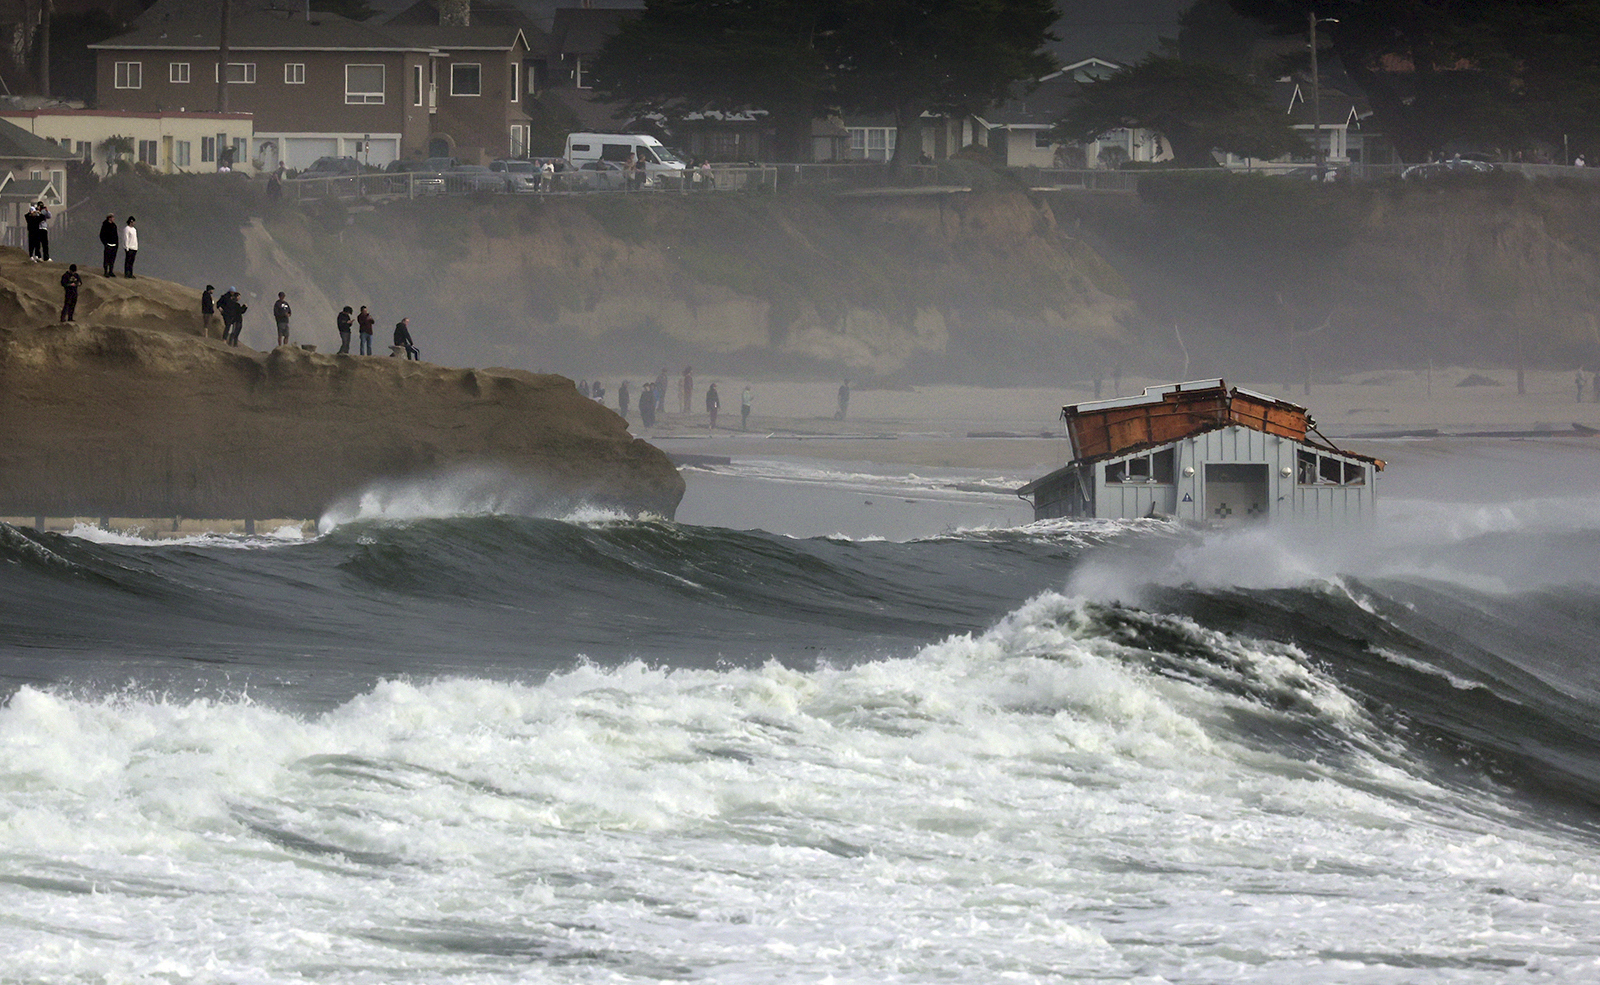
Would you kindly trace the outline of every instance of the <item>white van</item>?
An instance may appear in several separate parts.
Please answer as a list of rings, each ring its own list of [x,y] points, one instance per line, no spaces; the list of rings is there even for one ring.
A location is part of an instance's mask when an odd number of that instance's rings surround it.
[[[575,167],[582,168],[584,164],[596,161],[607,161],[623,165],[632,154],[644,161],[651,182],[657,186],[676,185],[681,181],[686,165],[672,149],[666,147],[653,137],[645,134],[622,134],[579,132],[569,134],[566,143],[566,157]]]

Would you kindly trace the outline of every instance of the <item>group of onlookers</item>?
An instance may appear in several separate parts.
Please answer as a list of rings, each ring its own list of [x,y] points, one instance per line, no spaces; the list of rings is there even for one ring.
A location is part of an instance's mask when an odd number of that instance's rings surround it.
[[[214,297],[215,286],[207,284],[199,299],[204,333],[210,338],[212,324],[220,315],[222,323],[221,339],[231,346],[238,347],[243,317],[248,309],[236,287],[231,287],[219,299]],[[336,316],[336,330],[340,338],[339,354],[349,354],[353,326],[359,339],[359,355],[371,355],[375,321],[367,306],[362,304],[358,313],[346,304]],[[284,291],[279,291],[271,308],[276,330],[277,346],[289,345],[292,307]],[[403,350],[409,360],[420,360],[420,352],[411,336],[408,317],[400,320],[395,326],[392,356]]]
[[[644,427],[653,427],[658,415],[664,413],[668,382],[667,370],[663,368],[656,378],[643,383],[637,394],[637,411]],[[686,365],[679,383],[679,413],[688,414],[692,402],[693,386],[692,368]],[[721,403],[717,385],[714,381],[708,387],[704,397],[709,429],[716,429]],[[623,380],[617,388],[617,408],[623,418],[627,419],[632,408],[632,391],[629,381]],[[740,400],[741,430],[747,430],[754,399],[752,388],[747,384],[743,389]],[[604,386],[597,381],[580,380],[578,388],[581,395],[603,402],[607,393]]]

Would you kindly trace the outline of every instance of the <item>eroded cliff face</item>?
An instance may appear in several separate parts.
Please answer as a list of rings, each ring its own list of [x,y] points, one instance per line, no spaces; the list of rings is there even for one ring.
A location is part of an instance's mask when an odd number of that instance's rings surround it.
[[[17,250],[0,250],[0,303],[12,308],[0,331],[0,509],[15,514],[316,518],[332,503],[379,483],[431,478],[462,470],[493,471],[522,503],[559,511],[580,504],[672,516],[684,491],[683,481],[662,452],[628,433],[621,417],[577,393],[570,379],[521,371],[456,369],[393,358],[338,356],[285,347],[261,354],[200,337],[194,292],[155,280],[87,279],[77,324],[55,324],[62,264],[29,265]]]
[[[692,361],[770,372],[816,371],[888,376],[913,364],[974,357],[1012,368],[1123,340],[1135,306],[1120,278],[1083,240],[1058,226],[1050,209],[1018,191],[919,198],[807,199],[736,195],[679,196],[667,194],[399,202],[342,217],[282,211],[245,236],[251,242],[273,236],[273,248],[251,247],[267,272],[254,278],[264,285],[304,270],[331,304],[369,304],[382,320],[410,314],[425,344],[458,359],[560,369],[573,376]],[[328,334],[319,320],[310,331]]]

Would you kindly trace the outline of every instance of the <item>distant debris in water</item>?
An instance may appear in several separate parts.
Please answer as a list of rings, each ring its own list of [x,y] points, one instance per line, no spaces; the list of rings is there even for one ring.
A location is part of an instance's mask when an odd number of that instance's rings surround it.
[[[1455,385],[1458,387],[1487,386],[1502,386],[1500,382],[1481,374],[1473,373],[1464,378]]]

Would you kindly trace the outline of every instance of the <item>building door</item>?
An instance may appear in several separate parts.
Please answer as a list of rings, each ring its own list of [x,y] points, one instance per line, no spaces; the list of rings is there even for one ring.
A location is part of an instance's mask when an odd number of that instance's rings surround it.
[[[1269,466],[1265,464],[1228,464],[1205,464],[1205,505],[1207,518],[1215,522],[1239,521],[1265,518],[1268,514]]]

